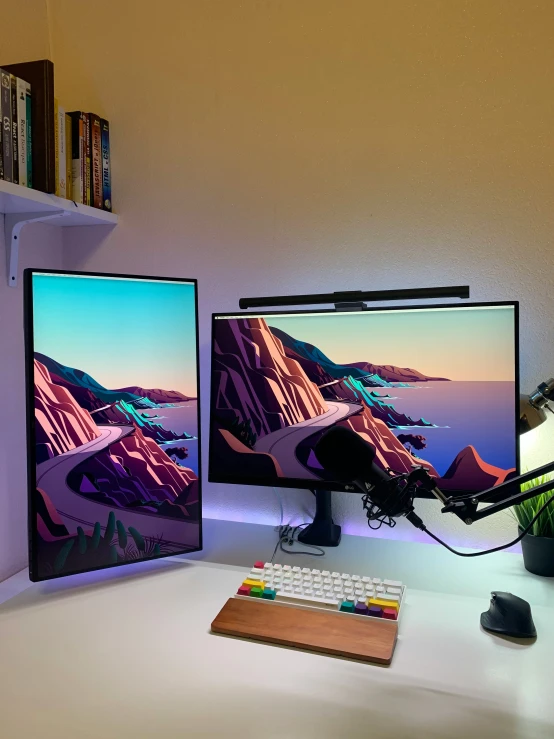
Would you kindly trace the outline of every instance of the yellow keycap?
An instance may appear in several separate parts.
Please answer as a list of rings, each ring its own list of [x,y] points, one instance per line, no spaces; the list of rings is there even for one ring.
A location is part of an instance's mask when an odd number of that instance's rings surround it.
[[[251,579],[247,579],[241,583],[245,586],[251,587],[258,587],[262,589],[263,590],[266,584],[262,581]]]
[[[396,602],[392,602],[387,600],[383,600],[378,598],[368,598],[367,603],[368,607],[373,606],[378,606],[382,608],[394,608],[398,612],[399,608],[399,604]]]

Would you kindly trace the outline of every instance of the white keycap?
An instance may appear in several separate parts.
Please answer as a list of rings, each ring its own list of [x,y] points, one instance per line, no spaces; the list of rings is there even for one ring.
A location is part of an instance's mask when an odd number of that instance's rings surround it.
[[[293,591],[292,587],[288,586],[286,586],[283,588],[283,592],[286,593],[292,593]]]
[[[314,593],[315,592],[311,589],[306,589],[304,592],[305,595],[308,596],[312,596]]]
[[[293,568],[292,566],[292,571],[295,572],[300,572],[301,570],[302,569],[298,566],[294,566]]]
[[[369,583],[371,582],[371,578],[367,576],[363,576],[365,577],[362,577],[362,582],[365,583]]]
[[[353,596],[348,595],[345,599],[347,602],[354,603],[356,602],[356,598]]]
[[[340,578],[340,573],[336,572],[332,572],[331,574],[332,578]],[[326,574],[329,575],[329,573]]]
[[[319,576],[321,574],[319,570],[315,569],[312,569],[311,572],[311,574],[315,576]]]
[[[386,587],[401,588],[402,586],[402,582],[398,581],[387,580],[383,580],[383,585]]]
[[[355,582],[359,581],[361,579],[360,576],[356,575],[352,575],[351,580]]]
[[[269,562],[267,562],[264,564],[264,568],[268,570],[272,570],[273,568],[273,564]]]
[[[381,585],[377,585],[375,588],[376,592],[379,593],[383,593],[385,592],[385,588]]]
[[[381,583],[381,582],[380,578],[373,578],[372,581],[373,584],[376,585],[380,585]]]
[[[360,597],[364,595],[364,591],[365,592],[363,588],[355,588],[355,594]]]
[[[346,573],[342,573],[340,576],[342,580],[350,580],[350,575]]]
[[[316,575],[315,577],[314,575],[314,583],[322,583],[323,579],[320,575]]]
[[[300,581],[302,580],[302,576],[300,572],[296,572],[293,576],[293,580],[296,581]],[[384,591],[384,588],[383,589]]]
[[[402,591],[401,588],[399,588],[387,587],[386,590],[388,593],[397,595],[401,595]]]
[[[282,565],[280,564],[274,564],[274,570],[282,570]]]
[[[398,595],[387,593],[382,593],[378,596],[383,600],[385,600],[398,603],[400,600],[400,596]]]
[[[302,588],[295,588],[294,591],[295,594],[302,594],[303,592]]]
[[[287,572],[291,571],[291,566],[289,565],[284,565],[282,569]]]
[[[310,574],[310,569],[308,568],[302,568],[301,572],[304,574]]]
[[[262,575],[264,574],[264,570],[261,568],[252,568],[250,572],[251,577],[252,576],[256,575],[257,576]]]
[[[331,584],[326,584],[323,586],[323,590],[326,592],[328,592],[332,591],[333,587]]]
[[[362,597],[358,597],[357,599],[357,603],[366,605],[366,599]]]
[[[335,585],[334,587],[333,585],[333,591],[338,594],[342,593],[342,588],[339,586]]]
[[[323,580],[324,584],[332,584],[332,579],[327,577]]]
[[[298,601],[308,604],[312,603],[315,606],[327,607],[336,609],[339,603],[336,599],[319,597],[315,594],[311,596],[292,594],[280,593],[276,598],[277,601]]]
[[[321,590],[318,590],[314,591],[314,596],[319,598],[323,598],[324,596],[324,592]]]
[[[273,588],[276,592],[277,592],[281,591],[282,587],[280,583],[274,583]]]
[[[333,579],[333,584],[336,585],[342,585],[342,581],[343,582],[340,578],[337,578]]]
[[[321,574],[324,576],[322,577],[328,577],[330,575],[329,571],[324,570]]]

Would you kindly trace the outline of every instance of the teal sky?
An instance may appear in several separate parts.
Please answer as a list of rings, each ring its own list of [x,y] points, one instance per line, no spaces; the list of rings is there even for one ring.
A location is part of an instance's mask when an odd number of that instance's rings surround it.
[[[132,385],[178,391],[196,397],[196,339],[194,285],[189,282],[168,282],[137,279],[88,277],[35,274],[33,278],[34,350],[43,353],[64,364],[85,371],[101,384],[110,389]]]
[[[266,316],[267,324],[281,329],[296,338],[313,344],[331,359],[340,364],[358,361],[367,361],[377,364],[388,364],[416,369],[424,374],[462,381],[514,381],[514,308],[501,306],[492,308],[462,308],[420,309],[351,313],[313,314],[301,316]]]

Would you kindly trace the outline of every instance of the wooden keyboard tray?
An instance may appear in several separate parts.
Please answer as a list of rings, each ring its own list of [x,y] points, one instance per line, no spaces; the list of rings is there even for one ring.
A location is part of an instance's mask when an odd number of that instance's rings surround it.
[[[333,655],[382,664],[390,664],[396,643],[398,627],[396,622],[372,618],[350,617],[345,614],[296,608],[291,606],[258,602],[254,599],[244,599],[230,598],[219,613],[211,625],[212,632],[269,642],[285,646],[301,648]]]

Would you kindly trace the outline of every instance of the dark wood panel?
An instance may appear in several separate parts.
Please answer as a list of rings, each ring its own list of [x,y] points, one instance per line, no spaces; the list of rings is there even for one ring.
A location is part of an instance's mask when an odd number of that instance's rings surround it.
[[[390,664],[396,643],[398,626],[396,622],[370,618],[362,619],[337,613],[303,609],[234,598],[230,598],[212,623],[212,632],[253,639],[376,663]]]

